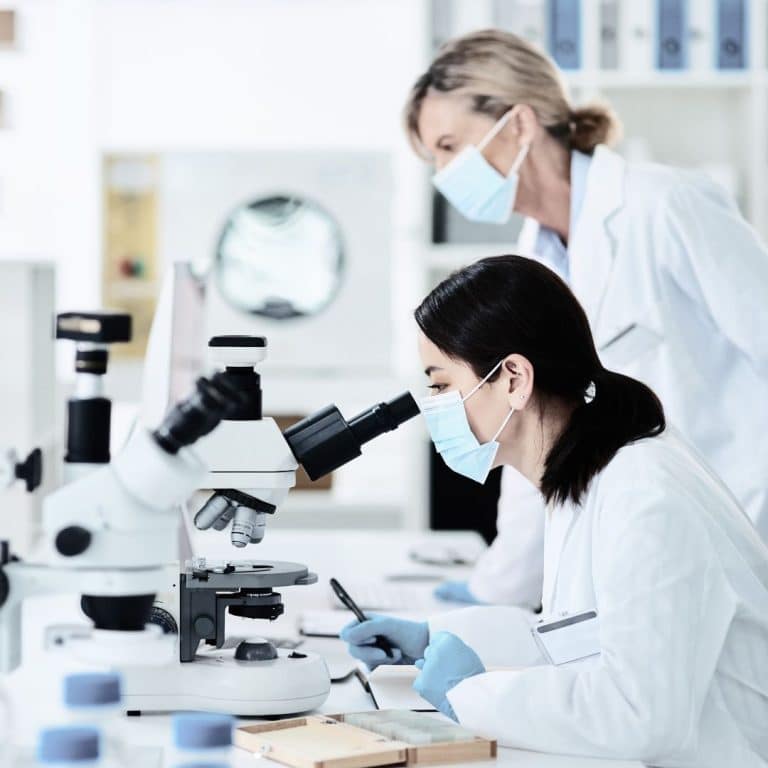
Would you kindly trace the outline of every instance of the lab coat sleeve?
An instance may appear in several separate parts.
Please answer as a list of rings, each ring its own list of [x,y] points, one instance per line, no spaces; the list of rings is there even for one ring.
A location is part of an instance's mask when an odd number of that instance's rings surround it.
[[[730,341],[750,359],[760,374],[768,378],[768,345],[760,331],[768,326],[768,251],[756,232],[742,217],[733,201],[722,188],[706,179],[699,179],[696,183],[684,182],[675,186],[660,203],[661,228],[655,240],[667,252],[662,254],[663,263],[669,264],[675,280],[683,291],[705,307],[715,324]]]
[[[544,540],[545,503],[539,490],[514,468],[505,466],[502,473],[501,494],[498,505],[497,536],[489,548],[485,550],[476,563],[469,580],[469,591],[481,602],[502,605],[517,605],[532,610],[540,607],[542,596]]]
[[[601,655],[562,666],[542,666],[519,671],[493,671],[463,680],[447,694],[460,723],[505,745],[543,751],[637,760],[656,765],[695,744],[700,713],[735,609],[735,599],[713,555],[706,531],[687,510],[686,498],[665,491],[656,480],[638,482],[614,496],[603,510],[593,532],[593,574],[600,625]]]
[[[499,667],[523,668],[546,663],[531,633],[531,628],[539,617],[531,612],[515,606],[474,606],[437,615],[429,620],[430,637],[440,631],[448,631],[458,636],[477,653],[486,668]]]

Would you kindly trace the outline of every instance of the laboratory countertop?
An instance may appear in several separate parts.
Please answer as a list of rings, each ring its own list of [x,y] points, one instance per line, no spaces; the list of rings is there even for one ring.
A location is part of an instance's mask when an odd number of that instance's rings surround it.
[[[428,598],[436,582],[443,578],[467,578],[470,566],[463,564],[444,565],[426,562],[450,548],[468,559],[476,557],[485,547],[479,537],[468,533],[429,533],[406,531],[268,531],[263,543],[247,552],[261,560],[283,560],[304,563],[319,576],[317,584],[282,591],[286,610],[282,617],[258,632],[269,637],[296,637],[297,619],[303,611],[331,608],[328,580],[333,575],[346,585],[362,583],[397,584],[407,581],[409,590],[415,589],[423,592],[418,606],[404,606],[405,610],[428,614],[447,609],[446,605]],[[43,627],[52,622],[65,622],[74,620],[77,603],[74,599],[31,601],[24,607],[25,649],[33,657],[42,652]],[[528,766],[534,768],[640,768],[640,763],[537,753],[500,747],[496,764],[503,766]],[[124,719],[120,726],[124,739],[132,744],[144,746],[162,746],[168,742],[170,719],[168,715],[144,714]],[[329,697],[320,711],[327,714],[365,711],[375,709],[374,701],[355,675],[333,684]],[[339,640],[310,638],[305,641],[308,647],[326,657],[330,667],[346,663],[344,645]],[[195,549],[213,559],[232,557],[233,552],[225,536],[196,536]],[[236,748],[234,767],[253,765],[254,755]],[[228,617],[228,632],[238,634],[237,620]],[[265,768],[279,765],[264,757],[258,757]],[[486,762],[472,765],[492,765]]]

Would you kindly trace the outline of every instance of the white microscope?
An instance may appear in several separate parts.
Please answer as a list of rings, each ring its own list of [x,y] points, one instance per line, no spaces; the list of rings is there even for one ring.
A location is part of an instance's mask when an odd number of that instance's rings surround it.
[[[73,480],[44,498],[41,537],[31,556],[23,562],[9,555],[0,564],[0,672],[9,672],[21,662],[21,603],[30,596],[63,593],[82,595],[82,608],[94,625],[88,639],[79,639],[80,647],[93,664],[114,664],[123,658],[132,659],[145,648],[157,648],[161,630],[149,624],[155,594],[166,587],[167,565],[177,559],[178,509],[206,479],[206,465],[186,447],[215,428],[224,416],[237,409],[244,399],[224,375],[199,379],[192,395],[177,406],[156,430],[137,429],[115,461],[109,463],[110,406],[97,381],[107,369],[107,344],[130,339],[130,316],[113,313],[68,313],[57,317],[57,336],[78,342],[76,395],[70,400],[67,448],[68,474]]]
[[[72,313],[58,317],[57,337],[77,340],[78,387],[69,407],[67,460],[73,480],[44,499],[42,537],[30,559],[0,561],[0,671],[10,671],[20,664],[21,603],[33,595],[69,593],[82,595],[82,609],[94,624],[90,632],[72,637],[68,642],[77,657],[98,666],[119,667],[123,673],[125,706],[130,712],[199,709],[245,715],[279,715],[309,710],[322,704],[331,688],[327,668],[320,656],[277,650],[268,642],[244,642],[227,649],[225,641],[225,612],[250,618],[274,619],[283,612],[282,599],[273,588],[314,583],[317,577],[302,565],[253,559],[212,564],[200,559],[179,565],[179,510],[189,511],[199,528],[223,529],[231,523],[231,542],[239,548],[262,539],[267,515],[274,513],[293,485],[299,463],[314,480],[359,456],[362,445],[419,413],[410,393],[374,406],[348,423],[335,406],[327,407],[281,433],[274,420],[262,417],[260,378],[254,367],[267,355],[264,337],[227,336],[211,339],[210,351],[222,370],[197,380],[193,393],[173,407],[157,429],[136,428],[120,454],[109,463],[109,408],[97,380],[107,369],[107,344],[131,337],[125,316],[101,313]],[[175,587],[179,597],[178,623],[154,610],[155,596]]]
[[[318,579],[303,564],[266,561],[255,558],[210,562],[203,558],[191,558],[176,576],[179,620],[168,611],[155,611],[154,619],[167,630],[178,630],[179,663],[161,667],[131,667],[124,670],[125,707],[131,712],[200,709],[243,715],[283,715],[311,710],[321,705],[329,695],[330,679],[324,660],[315,654],[277,648],[264,638],[228,644],[225,631],[226,612],[242,618],[272,620],[283,614],[282,597],[274,588],[312,584]],[[290,427],[283,435],[272,418],[262,417],[260,377],[255,367],[267,357],[267,339],[255,336],[217,336],[208,343],[212,363],[225,369],[218,374],[244,395],[244,403],[196,446],[196,451],[209,467],[207,478],[184,511],[199,529],[223,530],[229,525],[232,545],[239,549],[263,539],[267,517],[274,514],[295,483],[295,472],[300,463],[313,481],[361,455],[361,445],[415,417],[419,410],[408,392],[388,403],[379,404],[347,422],[335,406],[330,406]]]

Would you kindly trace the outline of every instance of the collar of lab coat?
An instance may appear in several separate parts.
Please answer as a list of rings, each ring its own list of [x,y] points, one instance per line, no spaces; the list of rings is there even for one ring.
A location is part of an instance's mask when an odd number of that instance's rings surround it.
[[[587,177],[583,203],[568,248],[570,259],[569,269],[571,286],[583,305],[594,329],[598,324],[603,301],[610,279],[619,241],[617,215],[625,205],[625,190],[626,161],[604,145],[597,145],[591,161]],[[535,249],[540,224],[533,219],[525,219],[518,243],[518,251],[524,255],[536,256]]]

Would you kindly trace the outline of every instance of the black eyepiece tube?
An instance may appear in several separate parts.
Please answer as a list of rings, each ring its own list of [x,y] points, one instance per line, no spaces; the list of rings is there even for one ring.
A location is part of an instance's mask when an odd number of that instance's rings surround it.
[[[169,454],[175,454],[182,448],[190,445],[213,430],[222,420],[237,414],[239,410],[248,405],[248,400],[245,394],[232,384],[225,372],[219,372],[208,378],[199,378],[192,394],[178,404],[168,413],[163,422],[153,433],[154,440]]]
[[[348,423],[336,407],[331,405],[305,418],[285,431],[284,436],[294,455],[312,480],[317,480],[361,455],[361,446],[385,432],[391,431],[419,413],[418,407],[410,393],[404,393],[388,403],[380,403],[360,414]]]
[[[395,430],[403,423],[417,415],[420,411],[411,393],[407,392],[400,395],[387,403],[379,403],[355,417],[349,423],[349,427],[361,445],[366,443],[386,432]]]

